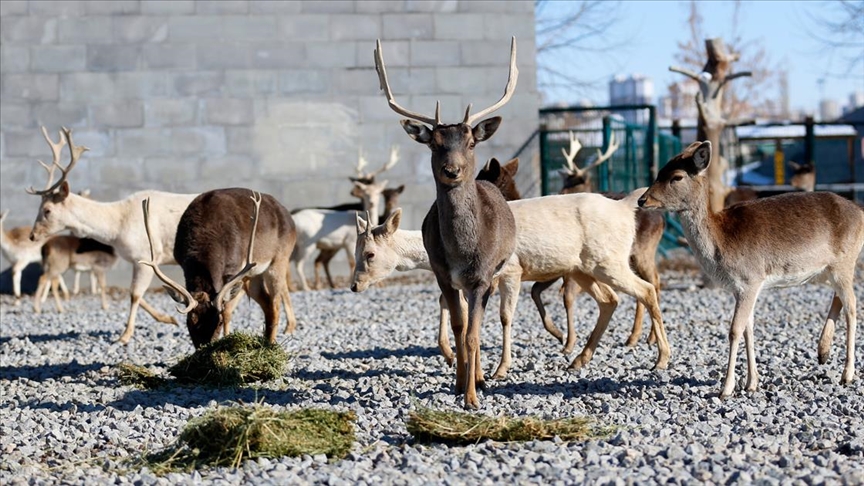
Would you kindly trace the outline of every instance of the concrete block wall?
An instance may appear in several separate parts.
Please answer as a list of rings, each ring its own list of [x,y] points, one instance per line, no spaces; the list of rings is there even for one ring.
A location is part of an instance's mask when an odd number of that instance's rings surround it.
[[[134,0],[50,1],[2,0],[0,12],[0,208],[11,210],[9,225],[32,224],[39,199],[23,193],[23,187],[43,185],[43,171],[35,161],[51,156],[38,128],[44,124],[54,136],[61,125],[73,128],[75,141],[91,148],[69,179],[74,191],[89,187],[97,200],[117,200],[143,188],[190,193],[237,185],[271,193],[290,208],[351,202],[349,178],[361,147],[373,166],[385,162],[391,143],[400,145],[402,160],[386,177],[394,185],[405,184],[403,226],[417,229],[434,196],[428,149],[407,138],[379,90],[373,60],[374,39],[381,38],[393,91],[403,105],[430,114],[440,98],[444,121],[458,121],[468,102],[479,108],[497,101],[506,82],[510,35],[517,36],[520,77],[515,97],[499,113],[505,120],[497,135],[477,148],[478,164],[490,157],[509,158],[536,128],[539,97],[536,91],[533,1],[400,0],[394,1],[182,1]],[[538,171],[523,161],[522,180],[537,179]]]

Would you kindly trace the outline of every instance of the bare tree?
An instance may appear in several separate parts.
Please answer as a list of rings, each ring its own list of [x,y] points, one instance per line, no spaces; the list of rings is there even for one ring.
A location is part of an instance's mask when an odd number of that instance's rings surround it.
[[[864,0],[840,0],[812,7],[806,13],[807,20],[803,27],[806,33],[821,45],[820,56],[824,57],[824,51],[829,50],[825,75],[829,77],[846,78],[861,78],[864,71]],[[845,65],[838,71],[834,71],[830,65],[836,60]]]

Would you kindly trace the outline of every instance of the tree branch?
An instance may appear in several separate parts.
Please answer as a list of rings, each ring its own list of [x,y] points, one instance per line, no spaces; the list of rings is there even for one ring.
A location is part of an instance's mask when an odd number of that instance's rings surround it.
[[[689,77],[697,82],[700,81],[700,76],[694,72],[688,69],[682,67],[676,66],[670,66],[668,71],[679,73]]]
[[[714,93],[712,97],[717,97],[721,89],[729,82],[737,78],[742,77],[750,77],[754,74],[750,71],[743,71],[730,74],[724,79],[722,83],[719,84]]]

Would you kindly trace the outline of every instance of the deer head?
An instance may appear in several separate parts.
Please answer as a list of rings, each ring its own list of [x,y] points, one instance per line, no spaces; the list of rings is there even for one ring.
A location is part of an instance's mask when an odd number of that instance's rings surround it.
[[[685,211],[698,205],[699,200],[707,197],[707,183],[705,174],[710,162],[712,146],[708,140],[704,142],[695,142],[673,158],[660,170],[655,181],[639,199],[639,206],[648,209],[663,209],[673,212]]]
[[[575,162],[575,158],[582,147],[572,130],[569,134],[570,141],[569,148],[569,152],[562,147],[562,152],[565,158],[566,162],[559,171],[563,181],[563,187],[561,193],[566,194],[584,192],[593,192],[593,186],[590,171],[609,160],[619,146],[615,139],[615,134],[613,131],[610,137],[610,141],[606,151],[597,150],[597,158],[584,168],[579,168]]]
[[[811,164],[798,164],[794,162],[789,162],[790,168],[793,168],[793,175],[790,182],[792,186],[804,191],[811,192],[815,190],[815,166]]]
[[[519,162],[518,158],[511,159],[507,164],[501,165],[499,161],[495,158],[491,158],[477,175],[476,180],[484,180],[492,183],[500,190],[505,199],[509,201],[522,199],[517,187],[516,188],[515,177],[518,170]]]
[[[36,241],[58,232],[66,228],[70,216],[68,206],[70,190],[67,178],[82,154],[89,149],[84,146],[75,146],[72,139],[72,133],[70,129],[62,128],[60,141],[55,143],[50,138],[44,126],[42,126],[42,133],[53,154],[53,161],[50,166],[40,161],[39,162],[48,174],[48,180],[44,190],[37,190],[31,187],[26,190],[29,194],[41,196],[41,202],[34,226],[30,235],[30,241]],[[62,149],[68,142],[71,157],[69,163],[65,168],[59,164]],[[57,182],[53,183],[55,169],[60,169],[61,177]]]
[[[396,208],[386,219],[383,224],[377,226],[370,223],[370,213],[366,212],[365,221],[358,213],[356,217],[358,237],[355,248],[355,268],[352,278],[351,291],[356,292],[363,292],[370,286],[382,280],[391,274],[396,268],[399,260],[399,256],[394,249],[393,243],[394,234],[399,227],[402,212],[401,208]]]
[[[360,182],[366,184],[370,184],[374,182],[376,177],[377,176],[395,166],[399,160],[399,146],[393,145],[390,149],[390,155],[389,160],[378,169],[372,172],[365,172],[365,169],[368,163],[361,151],[358,157],[358,162],[356,168],[355,166],[356,177],[348,177],[353,182]]]
[[[454,124],[442,124],[440,117],[440,101],[436,106],[434,118],[407,110],[397,103],[390,88],[383,57],[380,39],[374,52],[376,69],[379,75],[380,87],[384,91],[390,108],[397,113],[408,118],[401,121],[403,128],[412,139],[429,147],[432,153],[432,168],[434,177],[438,183],[447,186],[455,186],[469,180],[474,176],[475,162],[474,150],[475,144],[489,139],[499,127],[502,117],[493,117],[481,121],[474,126],[477,121],[499,109],[509,101],[515,90],[518,77],[518,70],[516,66],[516,42],[514,37],[511,42],[510,68],[508,81],[503,96],[493,105],[473,115],[469,103],[462,122]]]
[[[398,200],[405,188],[404,184],[394,188],[389,188],[385,189],[382,193],[384,200],[385,207],[384,210],[384,215],[385,219],[394,212],[398,205]]]
[[[224,305],[235,297],[242,288],[244,278],[257,265],[252,260],[256,230],[260,212],[261,194],[253,191],[251,198],[254,204],[254,212],[245,266],[227,281],[213,298],[210,292],[201,289],[205,288],[213,289],[211,282],[202,284],[196,280],[192,280],[193,290],[189,290],[163,273],[156,262],[153,240],[150,230],[149,215],[150,199],[142,200],[145,227],[151,251],[151,260],[137,262],[152,268],[159,279],[164,283],[164,287],[173,300],[178,303],[177,311],[187,316],[187,326],[195,348],[211,341],[222,325]]]
[[[379,216],[379,200],[389,181],[385,180],[381,182],[364,183],[359,181],[355,181],[351,194],[352,196],[360,198],[363,202],[363,206],[371,213],[371,221],[373,225],[377,225]]]

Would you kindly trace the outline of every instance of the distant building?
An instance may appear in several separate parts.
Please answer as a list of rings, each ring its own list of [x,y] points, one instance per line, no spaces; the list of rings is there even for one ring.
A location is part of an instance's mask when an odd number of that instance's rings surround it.
[[[653,81],[648,77],[636,74],[624,77],[620,75],[613,78],[609,83],[610,105],[614,106],[627,105],[638,105],[653,104],[654,100],[654,88]],[[648,122],[647,115],[643,110],[633,111],[627,110],[620,113],[623,118],[629,123],[643,124]]]
[[[864,107],[864,91],[859,91],[861,90],[850,93],[848,103],[843,109],[843,114],[845,115],[853,112],[859,108]]]
[[[824,99],[820,101],[819,107],[820,121],[827,122],[834,121],[840,117],[842,113],[841,112],[840,107],[836,100],[830,99]]]

